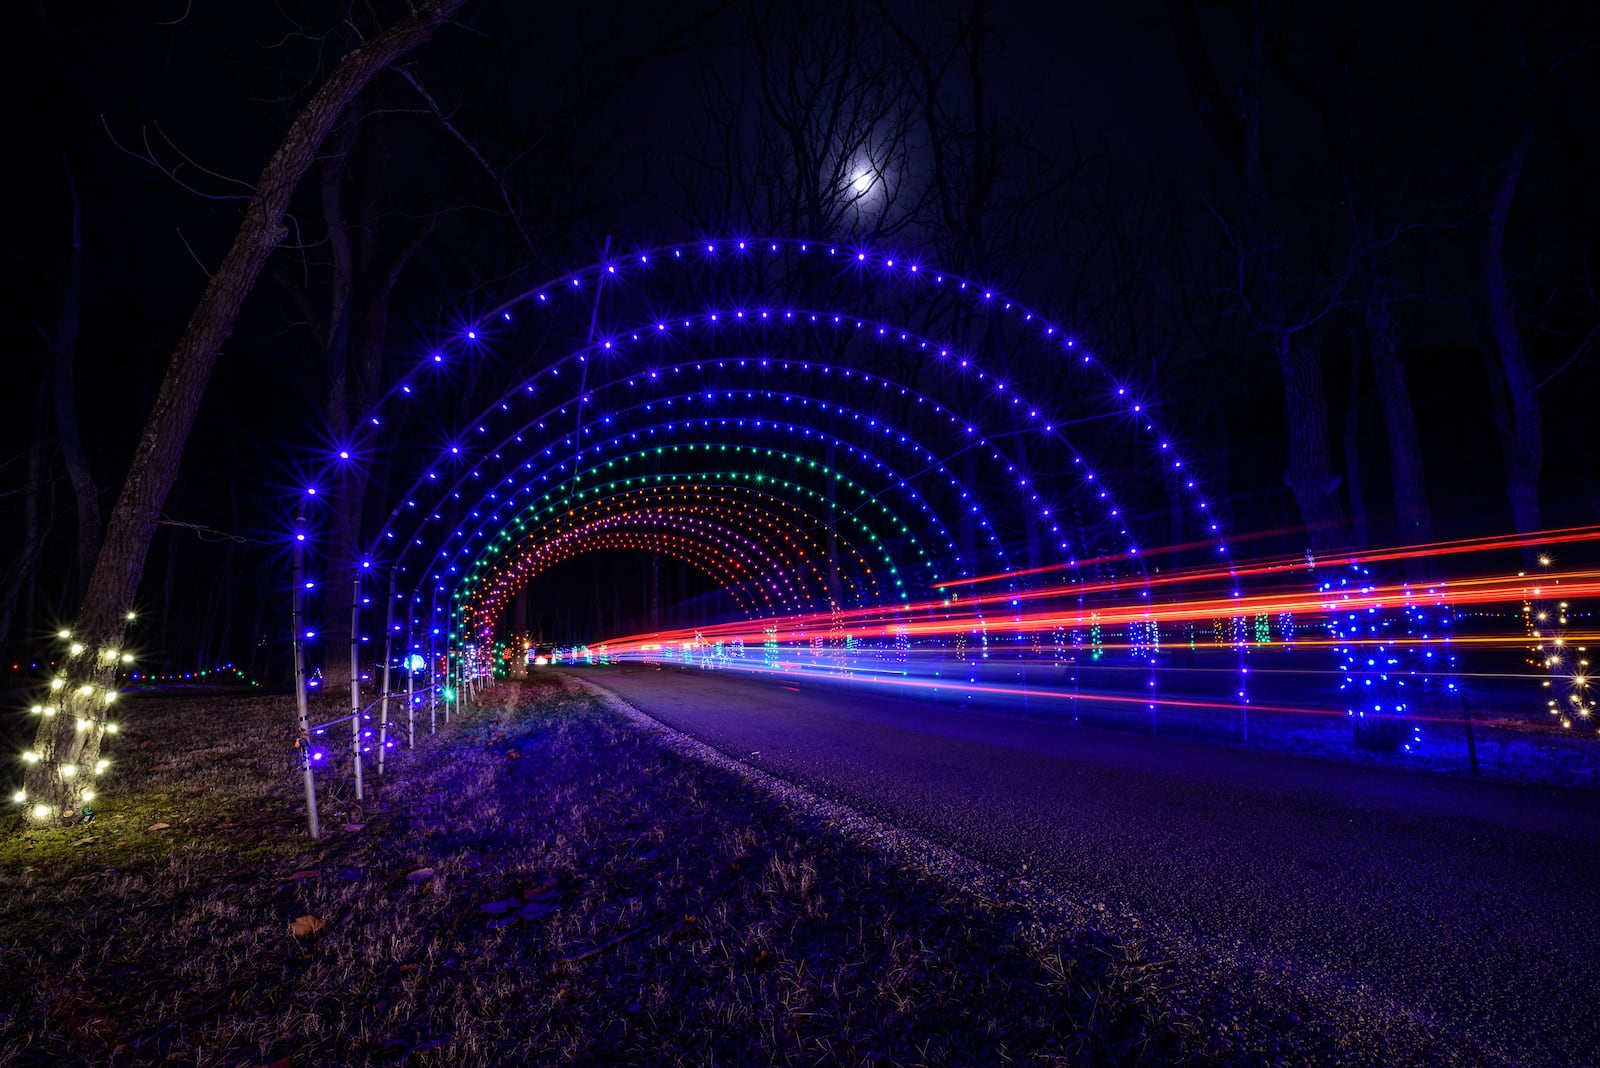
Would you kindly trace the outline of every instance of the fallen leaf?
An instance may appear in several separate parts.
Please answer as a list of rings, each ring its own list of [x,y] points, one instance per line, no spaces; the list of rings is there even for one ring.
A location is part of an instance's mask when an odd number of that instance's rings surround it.
[[[159,831],[169,829],[171,825],[169,823],[159,822],[148,826],[147,831]]]
[[[509,899],[489,902],[480,905],[480,911],[493,915],[501,915],[515,908],[520,908],[523,903],[515,900]]]
[[[558,887],[557,881],[553,878],[546,878],[538,886],[523,889],[523,900],[529,901],[552,894],[557,891]]]
[[[348,832],[358,832],[364,829],[364,824],[360,823],[347,823],[343,825],[343,829]]]
[[[303,881],[318,878],[321,872],[317,870],[301,870],[290,874],[287,878],[288,881],[293,882]]]
[[[559,902],[536,902],[522,907],[514,914],[504,915],[490,921],[487,928],[493,930],[503,927],[520,920],[532,920],[541,918],[559,909]]]
[[[325,922],[318,918],[308,914],[296,919],[289,924],[289,932],[296,937],[301,937],[315,932],[325,927]]]
[[[436,877],[436,870],[431,867],[424,867],[413,870],[405,876],[408,881],[419,883],[430,881]]]

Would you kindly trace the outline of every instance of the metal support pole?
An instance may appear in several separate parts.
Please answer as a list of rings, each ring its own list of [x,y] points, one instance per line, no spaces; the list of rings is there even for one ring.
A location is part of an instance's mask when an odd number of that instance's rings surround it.
[[[364,799],[361,747],[360,683],[359,674],[359,620],[361,573],[358,565],[352,585],[350,658],[351,692],[352,753],[355,788],[355,796],[358,801]]]
[[[297,517],[296,539],[293,554],[293,579],[292,614],[293,634],[292,649],[298,718],[298,735],[302,759],[305,796],[309,836],[314,839],[320,838],[315,781],[312,767],[311,744],[304,663],[303,636],[303,517]]]
[[[429,691],[430,721],[430,735],[437,732],[437,702],[440,695],[441,677],[438,666],[435,638],[437,631],[437,591],[435,590],[430,612],[428,645],[429,649],[428,667],[430,684]]]
[[[407,671],[408,749],[414,748],[415,740],[415,699],[414,684],[415,672],[413,659],[415,655],[414,628],[415,605],[413,596],[413,603],[408,611],[407,642],[407,656],[406,663]]]
[[[378,771],[381,777],[384,771],[388,743],[389,705],[391,685],[392,638],[394,630],[395,572],[391,567],[386,619],[384,653],[378,763]]]

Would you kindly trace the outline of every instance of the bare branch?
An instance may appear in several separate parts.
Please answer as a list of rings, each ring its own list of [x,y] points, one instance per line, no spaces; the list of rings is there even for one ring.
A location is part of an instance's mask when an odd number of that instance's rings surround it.
[[[434,99],[408,68],[397,64],[393,69],[412,86],[447,132],[468,151],[497,186],[506,209],[524,243],[532,254],[538,256],[538,250],[514,205],[510,192],[504,180],[473,143],[459,130],[443,112]]]
[[[146,150],[142,153],[128,148],[119,141],[111,130],[107,120],[103,114],[101,120],[102,127],[113,146],[126,155],[152,166],[180,187],[193,194],[204,199],[220,201],[233,200],[251,200],[254,196],[250,193],[228,194],[215,194],[207,193],[194,187],[179,177],[175,168],[170,168],[157,159],[149,145],[148,132],[142,131]],[[214,175],[228,181],[238,181],[221,175]],[[214,173],[197,166],[197,168],[208,174]],[[243,183],[247,188],[251,188],[248,183]]]

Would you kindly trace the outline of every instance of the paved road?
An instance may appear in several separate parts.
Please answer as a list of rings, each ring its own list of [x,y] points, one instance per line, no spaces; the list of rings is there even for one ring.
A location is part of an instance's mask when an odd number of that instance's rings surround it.
[[[1592,794],[1490,783],[1153,739],[1145,736],[958,710],[824,683],[629,666],[582,672],[648,714],[749,764],[985,861],[1018,870],[1062,893],[1138,917],[1228,957],[1270,961],[1282,975],[1420,1016],[1436,1032],[1493,1060],[1536,1067],[1600,1064],[1600,798]]]

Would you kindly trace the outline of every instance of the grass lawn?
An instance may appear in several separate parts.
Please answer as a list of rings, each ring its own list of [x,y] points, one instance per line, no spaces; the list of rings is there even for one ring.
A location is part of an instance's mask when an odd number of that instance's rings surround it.
[[[1073,938],[1048,937],[1013,907],[962,892],[864,848],[820,819],[778,801],[737,774],[671,752],[569,679],[551,675],[491,689],[483,704],[397,758],[364,805],[354,802],[345,774],[323,782],[323,842],[304,837],[286,698],[130,701],[98,818],[82,827],[14,832],[0,842],[0,1064],[283,1064],[413,1063],[736,1064],[1160,1064],[1216,1061],[1212,1037],[1165,1002],[1137,950],[1086,930]]]

